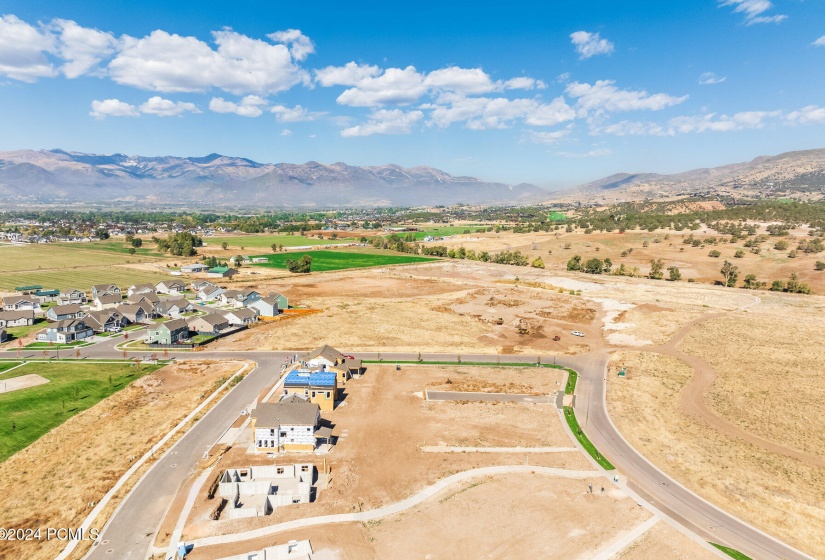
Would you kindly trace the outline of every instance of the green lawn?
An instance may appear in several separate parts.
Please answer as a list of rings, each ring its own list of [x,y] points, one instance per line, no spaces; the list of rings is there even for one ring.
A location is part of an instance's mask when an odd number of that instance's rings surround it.
[[[209,335],[199,334],[191,337],[192,342],[198,344],[204,344],[216,338],[214,335]]]
[[[23,347],[26,349],[37,349],[50,350],[70,348],[81,347],[91,345],[91,343],[86,341],[75,341],[70,343],[52,344],[48,342],[44,342],[33,342]]]
[[[601,466],[606,470],[612,470],[615,468],[607,459],[603,457],[589,440],[581,429],[576,419],[574,411],[572,407],[564,407],[564,415],[571,430],[579,442],[584,448],[594,459]]]
[[[567,214],[563,212],[552,211],[548,216],[548,219],[552,221],[563,221],[567,219]]]
[[[23,362],[13,361],[7,362],[3,361],[5,362],[0,362],[0,374],[5,371],[12,368],[17,366]]]
[[[138,367],[121,363],[89,363],[68,361],[64,362],[31,362],[4,375],[0,373],[0,381],[28,374],[36,374],[49,379],[49,383],[0,395],[0,461],[7,459],[74,415],[89,408],[144,375],[154,371],[162,366],[145,364]]]
[[[574,393],[577,381],[577,375],[578,375],[576,371],[571,369],[567,369],[568,375],[569,373],[567,383],[565,389],[565,394],[571,395]]]
[[[107,240],[84,243],[71,243],[66,245],[70,247],[96,251],[105,251],[129,255],[129,249],[132,248],[131,244],[121,240]],[[150,257],[161,257],[166,256],[162,253],[158,252],[154,249],[144,246],[135,249],[135,255]],[[153,245],[155,243],[147,242]],[[143,243],[147,243],[146,239]]]
[[[7,328],[7,333],[10,339],[15,339],[22,338],[34,332],[36,332],[46,328],[48,322],[44,318],[40,317],[35,319],[33,325]]]
[[[251,248],[265,248],[270,249],[272,244],[278,244],[287,247],[331,244],[340,243],[346,243],[354,240],[354,238],[340,238],[333,240],[329,239],[329,234],[324,234],[324,239],[319,239],[316,237],[306,237],[297,235],[254,235],[223,237],[206,237],[202,240],[211,248],[220,247],[223,242],[227,242],[230,249]]]
[[[737,560],[752,560],[750,557],[736,550],[716,543],[710,542],[710,544],[729,556]]]
[[[469,229],[470,232],[485,231],[489,226],[444,226],[442,227],[427,227],[415,233],[416,240],[423,240],[426,236],[443,237],[462,234]],[[404,236],[407,232],[398,232],[398,235]]]
[[[267,258],[268,263],[255,264],[251,266],[287,269],[286,260],[298,260],[302,255],[310,255],[312,259],[312,271],[327,271],[356,268],[423,262],[432,261],[437,259],[411,255],[399,254],[382,254],[355,252],[318,250],[303,252],[295,252],[258,255]]]

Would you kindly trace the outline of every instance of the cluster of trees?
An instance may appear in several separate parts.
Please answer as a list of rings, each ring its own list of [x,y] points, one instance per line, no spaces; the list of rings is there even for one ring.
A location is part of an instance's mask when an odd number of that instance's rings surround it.
[[[219,260],[214,255],[209,257],[204,257],[202,261],[204,265],[208,266],[211,268],[218,267],[227,266],[226,261]]]
[[[131,234],[127,234],[125,237],[125,241],[130,244],[134,248],[140,248],[143,243],[142,239]]]
[[[175,256],[192,256],[197,254],[196,248],[202,246],[203,242],[201,238],[188,232],[179,232],[181,233],[169,234],[166,239],[160,239],[154,236],[152,239],[157,245],[159,252],[168,252]]]
[[[288,270],[292,273],[310,273],[311,271],[312,257],[309,255],[302,255],[298,260],[288,259],[286,263]]]
[[[567,270],[572,271],[580,271],[591,274],[610,274],[613,264],[611,259],[607,258],[603,260],[595,257],[583,263],[581,255],[575,255],[567,262]]]

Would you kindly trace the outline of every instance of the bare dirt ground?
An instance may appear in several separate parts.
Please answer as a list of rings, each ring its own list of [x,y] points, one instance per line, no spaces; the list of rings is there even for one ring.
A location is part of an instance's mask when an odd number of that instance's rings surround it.
[[[91,509],[89,503],[99,501],[130,466],[130,457],[140,456],[182,419],[207,395],[215,389],[215,380],[238,371],[241,362],[183,362],[165,367],[142,378],[91,408],[73,417],[0,465],[0,493],[3,497],[0,513],[0,526],[23,528],[50,527],[78,527]],[[52,539],[48,541],[0,541],[0,558],[51,559],[66,544]]]
[[[558,389],[563,376],[556,371],[549,374],[545,371],[548,368],[507,368],[506,374],[502,374],[502,368],[459,366],[452,368],[440,379],[436,378],[433,384],[426,385],[429,390],[455,391],[462,392],[513,393],[523,394],[547,395]]]
[[[349,523],[290,532],[241,544],[215,546],[193,551],[192,560],[212,560],[228,554],[248,551],[291,539],[310,539],[318,560],[365,560],[377,558],[424,558],[432,560],[466,558],[502,559],[529,558],[590,558],[611,540],[623,534],[649,517],[648,513],[618,491],[588,494],[586,481],[570,481],[537,474],[481,477],[448,489],[410,511],[368,524]],[[675,536],[664,531],[664,538],[676,537],[667,542],[657,532],[641,543],[645,550],[675,552],[674,556],[650,556],[646,558],[716,558],[677,532]]]
[[[333,423],[340,437],[334,450],[325,456],[292,453],[278,457],[284,463],[311,461],[320,467],[325,457],[333,472],[333,488],[320,491],[316,502],[280,508],[269,516],[251,519],[210,521],[207,517],[217,504],[205,498],[205,489],[199,497],[184,533],[186,539],[240,531],[302,517],[371,509],[397,502],[454,473],[483,466],[522,464],[526,463],[563,468],[590,470],[589,463],[577,452],[541,454],[485,453],[424,453],[419,448],[425,445],[440,445],[495,447],[570,447],[571,441],[562,426],[555,407],[539,404],[426,402],[416,393],[449,377],[466,375],[471,378],[475,369],[479,370],[478,382],[486,382],[493,373],[487,368],[406,366],[399,372],[392,367],[370,365],[364,377],[346,383],[346,400],[332,412],[322,415]],[[558,369],[538,368],[527,374],[523,368],[500,368],[499,375],[504,384],[509,378],[544,376],[546,387],[562,379]],[[264,456],[248,454],[245,445],[236,445],[215,468],[273,462]]]
[[[825,556],[825,510],[821,498],[821,488],[825,487],[825,469],[767,450],[749,441],[727,435],[711,424],[685,410],[681,400],[694,372],[689,365],[673,357],[647,352],[620,352],[614,359],[608,378],[608,408],[612,419],[631,444],[663,470],[698,494],[746,521],[817,557]],[[754,389],[744,367],[738,375],[740,390],[746,393]],[[629,375],[623,379],[614,375],[618,362],[628,367]],[[781,408],[783,415],[791,405],[786,403]],[[788,394],[778,394],[775,399],[785,399]],[[811,426],[810,438],[818,437]],[[714,349],[720,345],[719,339],[714,339]],[[777,414],[765,422],[775,422]]]
[[[663,521],[660,521],[643,535],[614,557],[617,560],[647,560],[656,559],[679,560],[710,560],[720,558],[714,552],[710,551],[695,543],[683,534]]]

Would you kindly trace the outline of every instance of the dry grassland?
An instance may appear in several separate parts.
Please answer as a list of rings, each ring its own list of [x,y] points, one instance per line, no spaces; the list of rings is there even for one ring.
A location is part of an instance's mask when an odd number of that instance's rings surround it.
[[[540,447],[545,446],[571,447],[571,440],[564,430],[555,408],[549,405],[439,402],[426,402],[414,394],[466,368],[423,366],[405,366],[399,373],[393,367],[369,365],[363,378],[350,381],[346,386],[346,400],[331,413],[322,416],[335,424],[335,433],[340,435],[337,446],[326,458],[333,470],[333,488],[318,493],[318,501],[278,509],[270,516],[249,519],[210,521],[207,514],[218,504],[200,495],[184,533],[186,539],[241,531],[301,517],[372,509],[400,501],[445,477],[464,470],[493,465],[532,464],[584,470],[592,468],[579,452],[525,455],[498,453],[424,453],[418,449],[425,445],[505,447],[510,446]],[[247,454],[245,444],[237,444],[215,468],[273,462],[264,456]],[[324,458],[313,455],[288,454],[278,460],[285,462],[310,460],[320,466]],[[562,378],[557,369],[537,368],[535,375],[545,374],[547,386]],[[503,382],[513,376],[525,375],[522,368],[502,368],[500,372]]]
[[[614,557],[615,560],[649,560],[653,559],[682,560],[718,560],[719,556],[692,541],[686,536],[663,521],[660,521],[643,535]]]
[[[165,367],[142,378],[91,408],[73,417],[0,465],[0,493],[3,497],[3,506],[0,510],[0,526],[22,528],[51,527],[78,527],[91,509],[89,503],[99,501],[130,466],[130,456],[139,457],[181,420],[204,398],[213,391],[216,380],[238,370],[239,362],[214,363],[206,362],[181,362]],[[0,558],[50,559],[66,544],[53,540],[49,541],[0,541]]]
[[[697,420],[681,411],[680,395],[694,372],[687,364],[672,357],[652,353],[620,352],[614,358],[608,378],[608,410],[616,425],[634,447],[667,473],[701,496],[744,520],[817,557],[825,557],[825,508],[822,501],[822,489],[825,485],[825,470],[779,455],[767,452],[755,445],[722,434],[701,420]],[[618,362],[628,366],[630,373],[626,379],[617,378],[615,372]],[[790,403],[786,403],[770,421],[786,410]],[[724,338],[714,340],[714,347],[724,343]]]

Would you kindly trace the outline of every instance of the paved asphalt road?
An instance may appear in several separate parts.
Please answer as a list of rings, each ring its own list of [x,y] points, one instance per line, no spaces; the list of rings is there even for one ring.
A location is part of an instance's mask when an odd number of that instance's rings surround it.
[[[629,486],[659,509],[703,538],[732,547],[756,559],[812,560],[810,557],[759,531],[718,509],[681,486],[651,464],[625,441],[609,420],[604,401],[606,352],[593,352],[587,355],[558,358],[558,364],[579,371],[575,411],[589,438],[629,481]],[[216,359],[252,359],[259,365],[172,448],[177,453],[162,460],[128,496],[101,536],[108,544],[99,544],[87,558],[98,560],[115,558],[141,560],[145,558],[163,514],[183,481],[202,455],[234,421],[238,415],[272,379],[289,352],[199,352],[171,354],[179,358]],[[460,354],[461,362],[535,363],[536,356]],[[90,358],[120,358],[121,354],[113,348],[117,341],[107,341],[82,350],[82,356]],[[381,353],[380,358],[387,363],[419,360],[418,353]],[[420,358],[426,361],[455,361],[459,355],[425,353]],[[367,360],[379,359],[379,353],[358,353],[356,357]],[[542,363],[553,363],[554,357],[542,357]],[[400,375],[404,373],[405,365],[401,364]],[[130,335],[136,339],[140,332]]]

